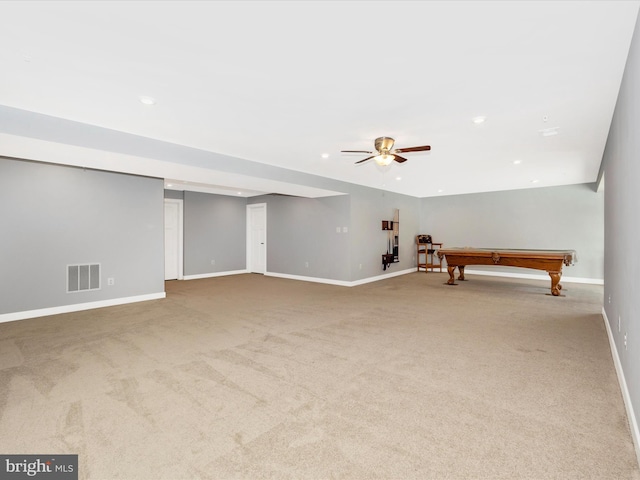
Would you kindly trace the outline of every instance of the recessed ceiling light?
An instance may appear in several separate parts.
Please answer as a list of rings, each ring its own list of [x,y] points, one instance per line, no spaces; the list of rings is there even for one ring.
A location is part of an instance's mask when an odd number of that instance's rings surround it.
[[[514,160],[513,163],[514,165],[518,165],[522,163],[522,161],[520,160]]]
[[[539,180],[535,179],[530,182],[534,184],[539,182]]]
[[[140,96],[139,99],[140,102],[146,105],[154,105],[156,102],[157,101],[153,98],[148,96]]]
[[[437,189],[439,190],[436,192],[441,193],[443,192],[443,189]]]
[[[480,124],[485,122],[486,118],[485,116],[478,116],[474,118],[473,117],[473,122],[477,124]]]
[[[321,154],[321,156],[324,160],[325,159],[329,158],[329,154],[328,153],[325,153]]]
[[[551,128],[547,128],[539,130],[540,134],[545,137],[557,135],[559,133],[558,131],[558,127],[549,127]]]
[[[396,179],[398,181],[402,180],[402,177],[401,176],[397,176]]]
[[[238,190],[237,194],[240,195],[243,193],[239,191]]]
[[[169,183],[165,186],[170,187],[174,186],[172,185],[174,184]]]

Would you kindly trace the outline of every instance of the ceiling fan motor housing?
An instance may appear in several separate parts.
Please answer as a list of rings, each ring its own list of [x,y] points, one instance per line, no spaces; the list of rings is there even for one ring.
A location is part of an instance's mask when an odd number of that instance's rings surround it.
[[[375,140],[375,147],[377,151],[381,153],[384,152],[389,152],[393,147],[395,141],[393,138],[387,137],[380,137]]]

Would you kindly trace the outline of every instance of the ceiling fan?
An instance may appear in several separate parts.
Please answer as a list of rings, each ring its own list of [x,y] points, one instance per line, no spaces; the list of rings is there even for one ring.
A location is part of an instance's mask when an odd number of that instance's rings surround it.
[[[362,153],[373,154],[370,156],[354,163],[358,164],[373,159],[381,166],[387,166],[393,161],[400,163],[407,161],[407,159],[399,155],[399,153],[405,153],[421,151],[428,151],[432,148],[428,145],[424,146],[412,147],[392,150],[395,140],[389,137],[380,137],[375,140],[375,148],[377,152],[377,156],[371,151],[343,150],[342,153]]]

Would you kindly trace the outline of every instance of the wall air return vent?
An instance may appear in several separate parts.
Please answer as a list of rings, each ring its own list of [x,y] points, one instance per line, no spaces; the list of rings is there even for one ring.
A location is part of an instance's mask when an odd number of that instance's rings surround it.
[[[96,290],[100,289],[100,264],[86,264],[82,265],[67,265],[67,293],[91,290]]]

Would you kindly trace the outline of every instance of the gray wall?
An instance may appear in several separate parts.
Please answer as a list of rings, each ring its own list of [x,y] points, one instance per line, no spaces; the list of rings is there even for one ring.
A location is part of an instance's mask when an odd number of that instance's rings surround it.
[[[605,201],[605,297],[604,308],[609,321],[636,416],[640,410],[640,256],[639,250],[640,228],[640,198],[638,186],[640,182],[640,99],[640,28],[637,23],[604,155]],[[624,345],[624,334],[627,334],[627,346]]]
[[[432,234],[434,241],[445,243],[443,247],[473,247],[529,249],[576,249],[578,261],[575,265],[563,269],[564,276],[602,280],[604,277],[604,193],[595,192],[591,185],[576,185],[451,196],[423,198],[420,225],[422,233]],[[547,277],[547,273],[526,269],[517,269],[505,267],[478,266],[471,269],[525,273]]]
[[[156,179],[0,158],[0,177],[3,183],[0,193],[0,207],[2,223],[0,230],[0,314],[24,311],[164,292],[163,211],[163,181]],[[67,264],[102,263],[101,290],[72,293],[66,293],[66,273]],[[115,278],[114,286],[107,286],[107,277]]]
[[[350,280],[349,261],[349,242],[351,227],[349,215],[350,199],[348,195],[312,199],[279,195],[265,195],[249,199],[250,204],[267,203],[267,272],[345,281]],[[342,231],[343,227],[347,227],[347,233]],[[340,234],[335,230],[340,227]]]
[[[246,269],[246,199],[244,198],[185,191],[184,199],[184,276],[195,275],[217,272],[225,272]]]
[[[167,199],[178,199],[183,200],[184,198],[184,191],[170,190],[164,190],[164,198]]]
[[[267,203],[267,272],[351,282],[415,267],[415,236],[418,230],[420,199],[363,187],[352,186],[350,194],[313,199],[278,195],[267,195],[249,199],[249,203]],[[399,262],[394,264],[385,272],[382,268],[381,255],[387,251],[387,232],[381,230],[381,220],[392,220],[396,207],[400,214],[399,249]]]
[[[418,198],[372,189],[357,189],[351,196],[351,223],[354,227],[350,237],[352,280],[358,280],[387,273],[393,273],[415,267],[415,236],[419,233],[419,220],[420,202]],[[399,262],[391,265],[386,272],[382,270],[382,254],[387,253],[387,232],[381,229],[381,220],[392,220],[395,208],[399,210]]]

